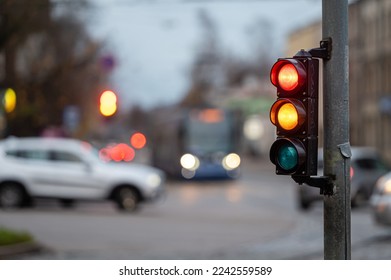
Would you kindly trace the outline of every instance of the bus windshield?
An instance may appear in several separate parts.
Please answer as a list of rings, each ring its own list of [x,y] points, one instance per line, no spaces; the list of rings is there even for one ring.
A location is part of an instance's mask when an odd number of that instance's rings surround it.
[[[226,115],[224,118],[211,122],[205,121],[201,119],[193,118],[189,118],[186,129],[187,132],[185,136],[185,144],[188,148],[190,152],[200,153],[223,152],[229,152],[232,148],[232,136],[230,124],[229,120]]]

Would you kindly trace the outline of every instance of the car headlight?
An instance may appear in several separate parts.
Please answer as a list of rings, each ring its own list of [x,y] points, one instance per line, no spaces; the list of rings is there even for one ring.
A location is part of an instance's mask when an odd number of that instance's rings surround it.
[[[153,187],[157,187],[161,184],[162,180],[161,176],[160,176],[157,174],[150,174],[147,178],[147,183],[148,185]]]
[[[232,154],[229,154],[223,158],[222,163],[223,167],[227,170],[231,170],[235,169],[239,167],[241,162],[241,159],[239,155],[235,153],[230,153]]]
[[[376,185],[375,192],[377,192],[379,194],[391,194],[391,178],[388,176],[382,176],[384,177],[380,177],[376,183]]]
[[[200,163],[199,159],[195,156],[191,154],[187,153],[182,156],[180,160],[180,163],[182,167],[188,170],[194,171],[199,168]]]
[[[384,181],[382,185],[383,185],[383,193],[386,194],[391,194],[391,179],[388,179]]]

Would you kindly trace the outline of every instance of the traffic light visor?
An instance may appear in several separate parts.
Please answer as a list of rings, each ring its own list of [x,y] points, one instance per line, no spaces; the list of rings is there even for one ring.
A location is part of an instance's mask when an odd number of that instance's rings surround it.
[[[271,72],[270,77],[272,84],[284,92],[289,93],[294,93],[302,87],[306,79],[306,72],[305,68],[301,62],[295,59],[284,59],[276,62],[273,66]]]

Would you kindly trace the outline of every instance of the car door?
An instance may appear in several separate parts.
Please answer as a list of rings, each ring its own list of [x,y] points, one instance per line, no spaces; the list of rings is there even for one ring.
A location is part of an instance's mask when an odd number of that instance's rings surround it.
[[[91,166],[82,159],[79,155],[72,151],[60,150],[50,150],[50,160],[51,164],[46,177],[53,183],[51,183],[53,190],[57,195],[57,197],[79,199],[97,199],[103,197],[103,188],[100,186],[102,182],[94,176]]]
[[[50,166],[49,156],[49,152],[43,149],[29,148],[21,148],[23,149],[6,150],[7,158],[15,173],[24,179],[27,184],[29,193],[34,196],[47,196],[47,194],[51,194],[51,187],[49,187],[47,178],[47,171]]]

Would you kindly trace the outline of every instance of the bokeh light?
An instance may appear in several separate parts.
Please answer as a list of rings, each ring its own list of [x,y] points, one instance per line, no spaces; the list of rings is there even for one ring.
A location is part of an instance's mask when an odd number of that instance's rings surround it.
[[[139,132],[136,132],[131,136],[130,141],[131,145],[136,149],[140,149],[144,148],[147,142],[146,138],[144,134]]]

